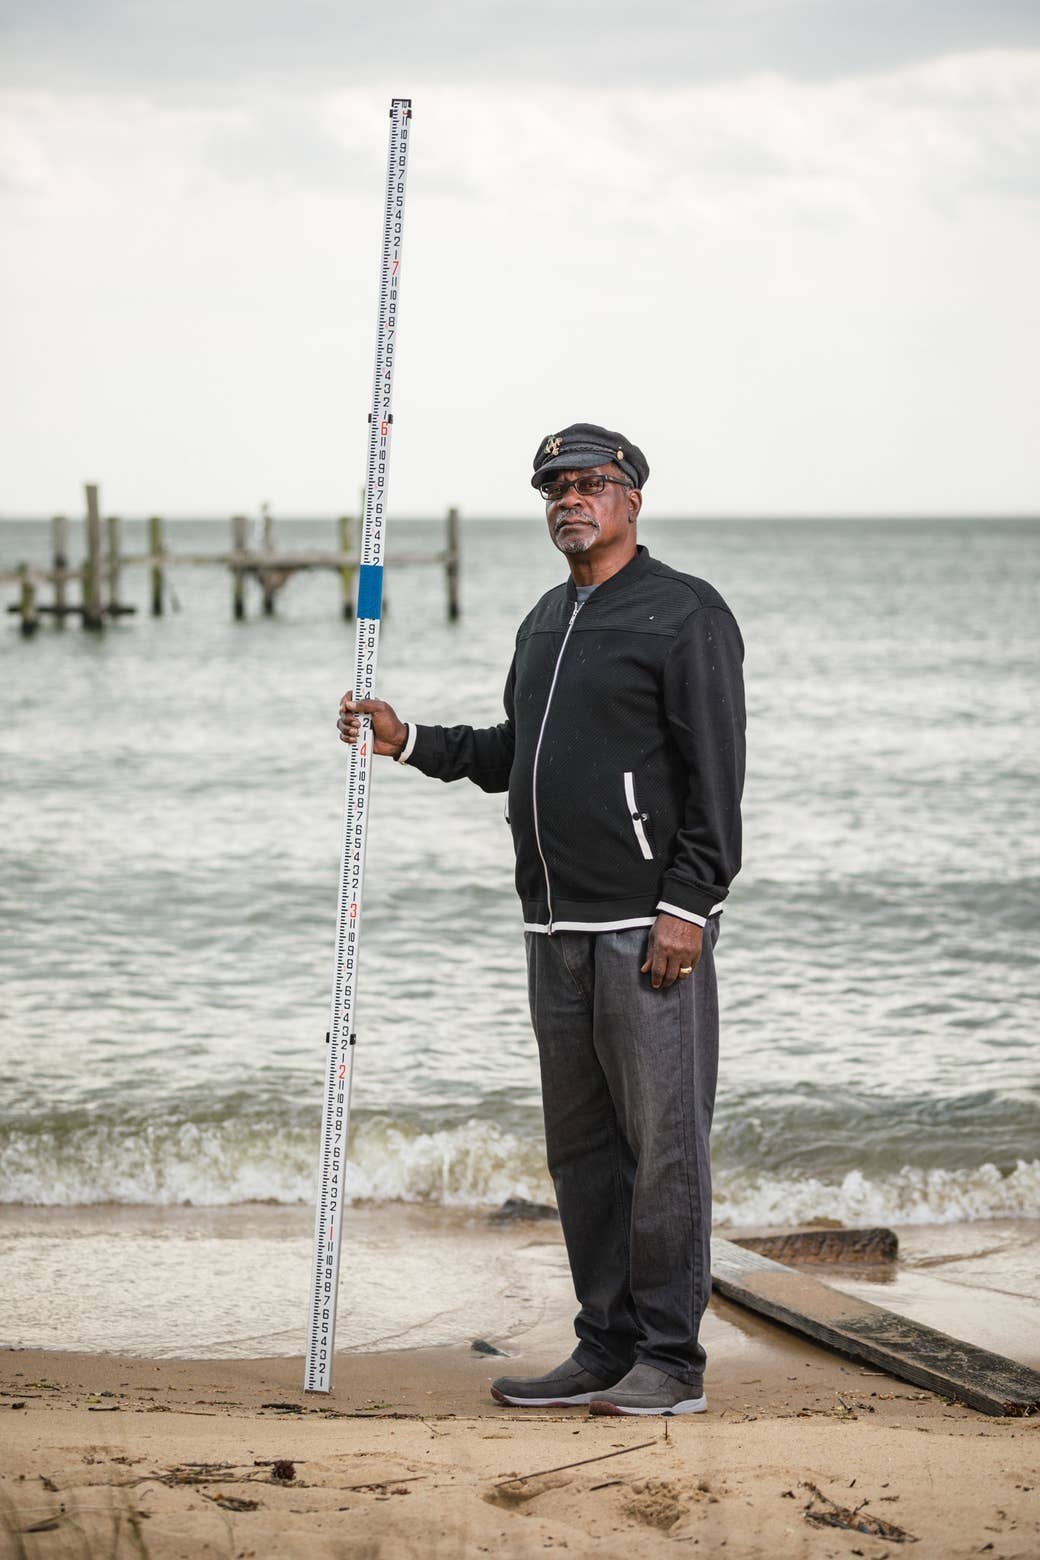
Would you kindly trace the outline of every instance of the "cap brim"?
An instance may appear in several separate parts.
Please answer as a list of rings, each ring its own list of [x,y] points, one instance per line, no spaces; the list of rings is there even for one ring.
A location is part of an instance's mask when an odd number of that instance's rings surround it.
[[[572,450],[551,459],[537,469],[531,480],[532,487],[539,488],[556,473],[568,470],[582,470],[606,464],[620,465],[621,464],[601,450]]]

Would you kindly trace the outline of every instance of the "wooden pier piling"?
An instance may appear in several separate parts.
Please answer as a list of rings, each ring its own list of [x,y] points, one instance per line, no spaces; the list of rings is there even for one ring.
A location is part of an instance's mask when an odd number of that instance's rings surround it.
[[[21,581],[20,590],[20,629],[23,637],[31,637],[36,631],[39,625],[39,618],[36,606],[36,585],[29,564],[22,564],[20,568]]]
[[[447,614],[449,621],[457,621],[460,615],[459,600],[459,510],[453,506],[447,511],[446,536],[445,573],[447,600]]]
[[[158,516],[151,516],[148,525],[150,564],[150,592],[151,614],[154,617],[162,616],[164,611],[165,580],[163,562],[164,549],[162,519]]]
[[[107,533],[107,608],[110,618],[120,614],[121,548],[121,521],[119,517],[109,516],[106,523]]]
[[[58,627],[64,627],[67,613],[67,595],[66,590],[68,566],[68,522],[65,516],[59,515],[52,518],[52,565],[54,580],[54,611]]]
[[[263,570],[259,572],[262,595],[262,609],[265,616],[274,616],[275,592],[287,576],[278,576],[269,570]],[[274,521],[265,504],[262,511],[262,549],[265,557],[271,557],[276,550],[274,527]]]
[[[341,586],[342,614],[344,620],[351,621],[354,615],[355,580],[356,570],[352,564],[344,563],[339,570]],[[340,554],[345,559],[353,556],[352,537],[354,516],[343,515],[338,518],[338,537]]]
[[[85,629],[100,630],[103,626],[102,599],[101,595],[102,573],[101,523],[98,496],[98,485],[86,483],[85,490],[87,511],[86,527],[87,556],[82,573],[82,622]]]
[[[246,615],[245,598],[245,569],[243,562],[248,551],[248,520],[246,516],[239,515],[232,518],[231,524],[232,534],[232,551],[235,561],[232,565],[232,605],[233,615],[236,621],[243,621]]]

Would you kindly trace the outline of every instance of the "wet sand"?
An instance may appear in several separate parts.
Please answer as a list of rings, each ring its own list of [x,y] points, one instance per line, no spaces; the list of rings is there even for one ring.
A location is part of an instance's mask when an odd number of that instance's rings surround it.
[[[713,1556],[892,1556],[912,1534],[916,1557],[1035,1556],[1040,1552],[1040,1420],[993,1420],[826,1351],[716,1296],[706,1319],[709,1413],[676,1420],[591,1418],[585,1411],[518,1411],[494,1405],[487,1384],[503,1370],[532,1373],[557,1362],[571,1348],[570,1297],[557,1264],[543,1259],[523,1327],[490,1340],[510,1355],[504,1360],[474,1352],[468,1342],[340,1354],[329,1397],[304,1394],[300,1358],[159,1359],[14,1348],[0,1354],[0,1548],[11,1555],[304,1556],[528,1556],[553,1548],[602,1556],[672,1555],[676,1543]],[[888,1273],[833,1271],[818,1276],[1035,1366],[1040,1365],[1040,1308],[1036,1278],[1040,1230],[1023,1220],[900,1231],[903,1256]],[[517,1226],[493,1237],[516,1256],[559,1249],[556,1227]],[[863,1519],[896,1525],[902,1534],[841,1528],[812,1519],[836,1515],[828,1500]],[[277,1462],[292,1462],[292,1478],[277,1478]]]

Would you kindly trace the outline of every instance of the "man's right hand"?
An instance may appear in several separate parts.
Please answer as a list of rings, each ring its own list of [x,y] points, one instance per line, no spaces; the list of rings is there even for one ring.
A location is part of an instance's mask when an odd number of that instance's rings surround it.
[[[389,704],[381,700],[355,700],[353,695],[347,694],[341,699],[339,718],[337,724],[341,740],[352,745],[357,742],[361,726],[360,715],[367,715],[371,717],[375,755],[396,756],[407,741],[408,729]]]

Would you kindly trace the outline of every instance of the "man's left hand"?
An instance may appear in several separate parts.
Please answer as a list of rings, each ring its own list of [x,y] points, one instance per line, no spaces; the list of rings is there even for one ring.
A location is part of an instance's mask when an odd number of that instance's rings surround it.
[[[646,960],[640,973],[650,973],[652,987],[659,989],[670,987],[675,981],[688,979],[699,960],[702,944],[702,928],[696,924],[663,912],[657,916],[649,934]]]

